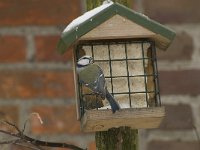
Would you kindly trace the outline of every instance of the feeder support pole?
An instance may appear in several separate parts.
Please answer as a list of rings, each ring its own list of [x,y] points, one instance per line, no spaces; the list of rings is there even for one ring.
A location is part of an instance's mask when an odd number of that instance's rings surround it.
[[[98,150],[138,150],[138,130],[132,129],[128,127],[122,127],[118,128],[114,128],[110,129],[107,131],[100,131],[95,133],[96,146]],[[87,11],[92,9],[102,4],[104,0],[86,0]],[[133,0],[113,0],[113,2],[117,2],[122,4],[126,6],[132,8],[133,4]]]

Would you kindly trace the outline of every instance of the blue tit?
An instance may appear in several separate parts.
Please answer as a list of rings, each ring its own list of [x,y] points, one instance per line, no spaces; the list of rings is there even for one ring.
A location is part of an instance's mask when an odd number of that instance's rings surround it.
[[[80,58],[77,63],[77,70],[79,81],[81,84],[87,87],[98,96],[99,96],[103,99],[107,99],[111,107],[113,113],[120,109],[119,105],[114,98],[108,91],[106,85],[105,78],[103,72],[103,71],[98,65],[94,64],[93,58],[90,56],[84,56]]]

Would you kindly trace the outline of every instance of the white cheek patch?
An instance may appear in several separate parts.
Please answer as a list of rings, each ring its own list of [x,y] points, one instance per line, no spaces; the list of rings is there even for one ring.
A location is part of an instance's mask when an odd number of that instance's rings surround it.
[[[78,61],[78,65],[88,65],[89,64],[89,60],[87,59],[82,59]]]

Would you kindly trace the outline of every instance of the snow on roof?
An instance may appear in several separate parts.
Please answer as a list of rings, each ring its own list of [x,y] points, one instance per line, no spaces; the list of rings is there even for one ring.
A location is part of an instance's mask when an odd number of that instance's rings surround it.
[[[105,9],[114,3],[111,1],[104,1],[102,5],[85,13],[81,16],[72,21],[64,30],[63,33],[66,32],[67,32],[72,29],[76,27],[80,24],[89,19],[101,11]]]

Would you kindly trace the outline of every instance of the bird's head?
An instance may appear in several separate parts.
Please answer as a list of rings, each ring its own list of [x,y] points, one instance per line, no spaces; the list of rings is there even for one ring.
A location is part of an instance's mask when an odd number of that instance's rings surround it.
[[[83,67],[91,64],[95,62],[94,61],[92,57],[90,56],[84,55],[86,56],[83,56],[78,60],[77,65],[79,67]]]

